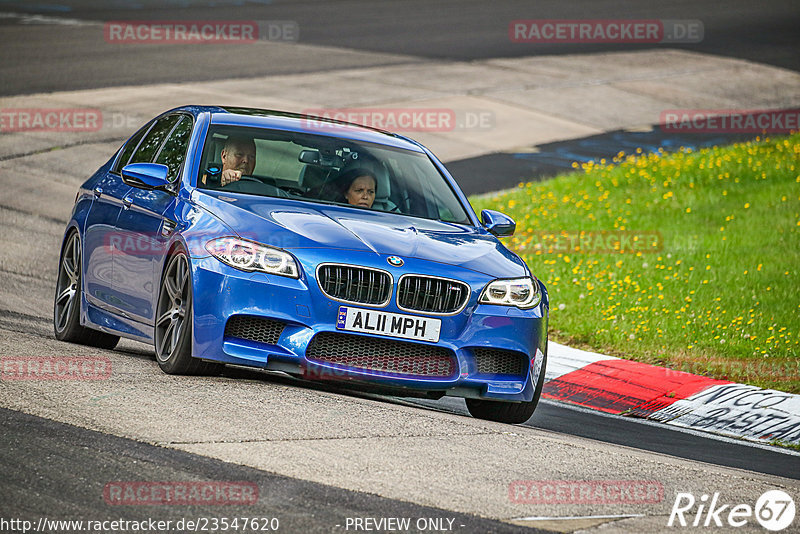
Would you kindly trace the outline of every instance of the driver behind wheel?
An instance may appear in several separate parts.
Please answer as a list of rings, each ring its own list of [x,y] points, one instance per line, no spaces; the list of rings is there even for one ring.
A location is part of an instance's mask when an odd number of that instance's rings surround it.
[[[244,176],[252,175],[256,164],[256,147],[253,139],[245,136],[236,136],[232,135],[226,141],[221,153],[222,164],[221,181],[221,186],[225,186],[239,180]]]

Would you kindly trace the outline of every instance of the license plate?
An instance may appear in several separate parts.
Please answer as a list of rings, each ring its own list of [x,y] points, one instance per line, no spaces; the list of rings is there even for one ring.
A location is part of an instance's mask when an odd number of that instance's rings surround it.
[[[438,342],[440,335],[441,323],[440,319],[421,317],[366,309],[341,306],[338,312],[337,329],[348,331],[371,333],[385,336],[433,342]]]

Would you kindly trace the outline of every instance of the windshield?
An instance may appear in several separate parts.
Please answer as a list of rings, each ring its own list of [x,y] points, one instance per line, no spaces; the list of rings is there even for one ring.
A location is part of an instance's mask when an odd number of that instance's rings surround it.
[[[274,130],[225,126],[212,126],[206,139],[197,183],[200,188],[271,197],[290,198],[300,201],[331,203],[351,206],[355,208],[388,212],[470,225],[466,211],[448,183],[426,154],[374,144],[324,136]]]

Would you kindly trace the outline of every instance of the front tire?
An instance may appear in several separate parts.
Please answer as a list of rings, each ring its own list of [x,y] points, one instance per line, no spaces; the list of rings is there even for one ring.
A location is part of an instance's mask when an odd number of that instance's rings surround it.
[[[546,365],[547,361],[547,347],[544,354],[540,373],[535,388],[534,395],[531,401],[525,402],[509,402],[479,399],[465,399],[468,411],[475,418],[510,424],[520,424],[526,422],[533,414],[537,406],[543,389]]]
[[[188,258],[184,251],[178,250],[170,254],[162,280],[156,311],[154,346],[158,365],[166,374],[205,374],[222,366],[211,364],[192,357],[192,286]]]
[[[77,231],[71,231],[65,240],[61,251],[54,303],[54,332],[56,339],[63,341],[91,346],[104,349],[113,349],[119,341],[119,337],[114,335],[84,327],[80,325],[80,308],[82,297],[82,249],[79,235]]]

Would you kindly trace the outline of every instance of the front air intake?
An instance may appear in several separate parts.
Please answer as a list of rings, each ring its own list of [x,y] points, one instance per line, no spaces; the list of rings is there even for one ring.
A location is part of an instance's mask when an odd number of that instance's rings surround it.
[[[245,315],[234,315],[227,321],[224,336],[269,344],[276,345],[285,326],[285,323],[261,317]]]
[[[377,374],[400,375],[411,377],[449,378],[456,376],[458,367],[455,355],[451,350],[436,346],[334,332],[322,332],[314,336],[307,349],[306,356],[309,360],[364,371],[372,371]]]

